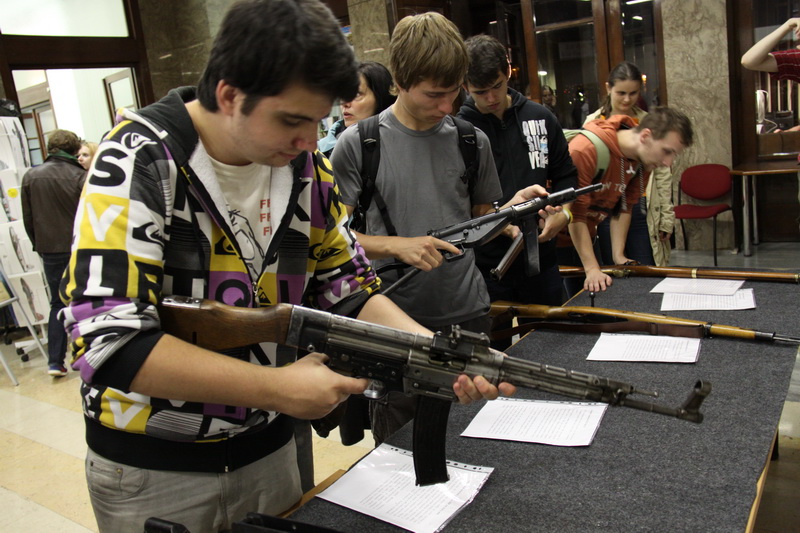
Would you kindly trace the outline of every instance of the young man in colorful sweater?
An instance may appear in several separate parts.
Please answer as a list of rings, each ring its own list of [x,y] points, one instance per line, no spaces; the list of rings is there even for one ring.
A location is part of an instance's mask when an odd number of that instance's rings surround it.
[[[60,289],[68,302],[63,318],[73,346],[73,368],[80,370],[89,449],[86,466],[92,504],[101,531],[135,531],[151,516],[181,523],[193,532],[227,530],[248,512],[280,513],[298,500],[302,492],[292,418],[313,419],[326,415],[349,395],[364,392],[368,380],[339,376],[326,367],[324,354],[312,353],[296,361],[295,350],[268,342],[218,354],[183,342],[162,331],[156,306],[165,295],[185,295],[242,307],[261,307],[284,303],[306,305],[416,332],[427,332],[378,292],[379,282],[350,230],[327,161],[316,151],[317,123],[327,115],[335,98],[352,99],[359,83],[354,57],[330,11],[319,0],[251,0],[235,4],[225,17],[198,88],[182,88],[138,112],[126,111],[100,147],[76,217],[72,259]],[[453,388],[462,401],[497,396],[499,390],[481,378],[460,377]]]

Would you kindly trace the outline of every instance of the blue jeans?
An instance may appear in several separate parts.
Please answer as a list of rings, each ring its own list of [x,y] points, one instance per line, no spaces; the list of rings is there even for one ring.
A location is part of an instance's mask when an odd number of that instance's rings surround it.
[[[641,208],[645,199],[643,198],[633,209],[631,213],[631,223],[628,233],[625,246],[625,254],[629,259],[637,261],[643,265],[655,265],[645,211]],[[606,218],[598,227],[597,234],[601,253],[602,265],[613,265],[614,261],[612,256],[610,234],[610,219]]]
[[[63,324],[58,317],[59,311],[65,307],[59,296],[59,287],[63,274],[69,263],[71,253],[40,253],[43,263],[45,277],[50,291],[50,311],[48,325],[48,365],[64,365],[67,346],[67,335]]]

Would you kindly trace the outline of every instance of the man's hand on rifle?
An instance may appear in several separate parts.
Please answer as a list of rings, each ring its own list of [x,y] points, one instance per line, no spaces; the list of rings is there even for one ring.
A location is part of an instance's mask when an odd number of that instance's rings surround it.
[[[569,218],[563,210],[563,206],[558,206],[555,208],[547,205],[548,216],[544,217],[540,214],[540,218],[539,223],[541,230],[538,240],[540,243],[549,241],[557,236],[562,230],[568,226]]]
[[[560,227],[554,232],[548,228],[548,224],[554,224],[558,223],[561,216],[552,216],[562,211],[561,206],[547,206],[546,208],[539,211],[540,222],[540,227],[544,228],[542,233],[539,237],[539,242],[544,242],[553,238],[566,224]],[[512,199],[505,203],[501,208],[505,208],[532,200],[539,197],[548,196],[548,191],[539,185],[532,185],[517,191]],[[512,240],[519,234],[520,230],[518,226],[510,223],[503,231],[503,234]],[[542,235],[546,236],[543,240]],[[541,225],[544,220],[544,226]]]
[[[547,196],[548,194],[547,190],[539,185],[532,185],[519,190],[518,190],[512,198],[500,208],[504,208],[529,201],[539,197]]]
[[[391,244],[393,251],[391,255],[400,261],[424,271],[429,271],[440,266],[444,262],[444,257],[440,251],[441,250],[451,253],[455,255],[460,255],[461,251],[455,246],[443,240],[428,236],[421,236],[419,237],[395,237],[391,238]]]
[[[274,382],[278,391],[274,399],[276,405],[270,407],[279,412],[301,419],[316,419],[324,417],[352,394],[362,394],[369,384],[368,379],[347,377],[330,370],[326,364],[328,356],[318,353],[310,353],[291,364],[275,369],[277,375]]]
[[[476,376],[473,380],[462,373],[457,379],[453,386],[454,391],[461,404],[466,404],[484,399],[489,400],[493,400],[500,396],[512,396],[516,393],[517,387],[508,383],[501,383],[497,386],[492,385],[483,376]]]
[[[584,290],[595,292],[604,291],[613,284],[612,278],[601,270],[599,266],[594,266],[592,267],[585,268],[585,275]]]

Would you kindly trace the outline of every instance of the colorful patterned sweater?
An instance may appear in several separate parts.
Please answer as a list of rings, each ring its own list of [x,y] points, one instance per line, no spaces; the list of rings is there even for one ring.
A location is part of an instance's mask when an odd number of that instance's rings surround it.
[[[162,333],[156,305],[165,295],[184,295],[216,300],[230,305],[253,307],[292,303],[352,316],[380,284],[364,253],[346,225],[346,215],[327,160],[318,153],[304,153],[292,163],[294,177],[286,211],[268,247],[259,279],[251,279],[224,199],[219,192],[213,172],[192,169],[187,162],[200,142],[184,104],[194,99],[194,88],[181,88],[137,113],[127,111],[101,144],[76,216],[72,259],[61,286],[65,325],[72,341],[72,367],[81,372],[88,445],[97,453],[133,466],[175,470],[226,471],[260,458],[288,441],[292,431],[284,416],[256,409],[175,401],[131,393],[128,387]],[[279,366],[295,359],[295,351],[269,342],[226,353],[258,365]]]

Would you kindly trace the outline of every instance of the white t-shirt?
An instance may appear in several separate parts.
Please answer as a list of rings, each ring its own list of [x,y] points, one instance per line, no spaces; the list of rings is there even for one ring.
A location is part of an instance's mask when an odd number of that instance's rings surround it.
[[[292,174],[289,166],[274,167],[253,163],[242,166],[227,165],[208,156],[216,175],[219,186],[228,206],[230,222],[253,280],[258,279],[263,265],[263,260],[273,234],[284,214],[291,186]],[[280,200],[276,206],[272,205],[272,197]]]

